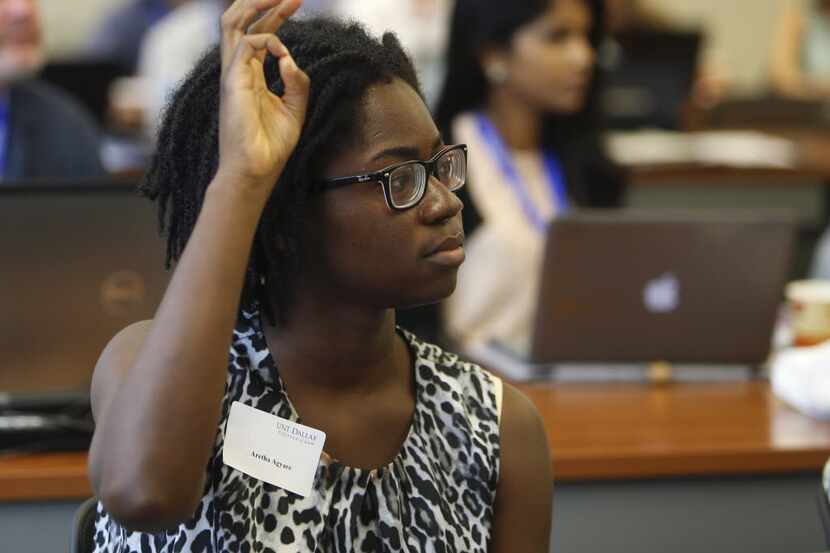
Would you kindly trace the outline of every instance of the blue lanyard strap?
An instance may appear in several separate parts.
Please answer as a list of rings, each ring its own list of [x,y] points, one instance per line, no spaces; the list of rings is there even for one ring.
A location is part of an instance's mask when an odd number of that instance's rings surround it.
[[[9,129],[10,119],[9,96],[6,91],[5,93],[0,93],[0,179],[6,176],[6,170],[9,145]]]
[[[533,202],[526,186],[514,165],[509,152],[497,130],[487,116],[479,112],[476,116],[478,128],[481,134],[495,158],[499,167],[525,215],[532,225],[541,233],[545,232],[548,222],[541,214]],[[566,212],[569,208],[569,202],[565,188],[565,178],[559,159],[551,150],[543,154],[544,169],[547,175],[548,188],[553,205],[557,207],[559,212]]]
[[[155,23],[172,11],[170,7],[165,0],[149,0],[146,5],[148,9],[147,11],[148,19],[151,23]]]

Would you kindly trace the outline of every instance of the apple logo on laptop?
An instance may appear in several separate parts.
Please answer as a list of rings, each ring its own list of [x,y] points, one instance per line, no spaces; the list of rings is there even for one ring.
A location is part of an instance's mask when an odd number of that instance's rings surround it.
[[[680,283],[676,276],[672,273],[668,272],[647,282],[643,291],[643,300],[647,311],[657,314],[664,314],[673,312],[678,308],[680,297]]]

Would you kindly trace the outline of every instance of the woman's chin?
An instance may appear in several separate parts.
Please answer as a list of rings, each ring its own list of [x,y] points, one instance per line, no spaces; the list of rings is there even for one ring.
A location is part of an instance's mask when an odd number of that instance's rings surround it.
[[[457,283],[457,273],[453,272],[452,276],[435,283],[427,289],[419,290],[419,294],[405,298],[403,302],[399,303],[398,308],[406,309],[436,304],[441,302],[449,297],[455,290]]]
[[[548,112],[554,114],[564,116],[574,115],[582,111],[585,105],[585,99],[584,94],[568,94],[552,99],[548,103]]]

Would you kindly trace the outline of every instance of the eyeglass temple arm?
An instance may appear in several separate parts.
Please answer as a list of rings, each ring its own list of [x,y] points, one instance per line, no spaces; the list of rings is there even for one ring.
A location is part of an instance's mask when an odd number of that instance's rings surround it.
[[[382,179],[382,173],[374,173],[376,174],[367,175],[340,177],[329,179],[322,179],[317,182],[317,190],[327,190],[339,188],[356,183],[378,181]]]

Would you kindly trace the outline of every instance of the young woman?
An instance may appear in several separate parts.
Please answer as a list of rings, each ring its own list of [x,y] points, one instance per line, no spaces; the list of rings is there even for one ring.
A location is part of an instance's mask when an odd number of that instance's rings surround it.
[[[90,478],[100,503],[96,525],[97,551],[336,552],[350,551],[462,552],[548,552],[552,488],[551,461],[541,420],[528,399],[492,375],[396,327],[393,308],[439,301],[452,292],[463,256],[460,202],[454,192],[465,182],[465,146],[444,144],[421,98],[413,67],[393,35],[373,40],[360,27],[323,19],[286,21],[298,8],[299,0],[237,0],[222,17],[222,47],[207,54],[174,97],[161,130],[158,153],[142,187],[159,205],[176,271],[154,320],[131,325],[110,341],[97,365],[91,394],[97,425],[90,456]],[[231,466],[230,441],[246,438],[273,450],[276,436],[228,419],[238,410],[269,420],[267,427],[312,435],[296,422],[326,433],[324,452],[294,468],[311,472],[310,492],[296,493]]]
[[[534,312],[545,232],[548,222],[577,206],[606,207],[619,205],[622,194],[622,177],[601,151],[598,124],[595,117],[596,49],[601,40],[602,14],[597,0],[518,0],[506,3],[495,0],[457,0],[450,37],[448,76],[436,117],[446,136],[468,144],[470,153],[469,182],[466,194],[464,216],[468,237],[468,262],[459,272],[460,289],[445,305],[446,332],[461,342],[497,340],[520,353],[527,352]]]

